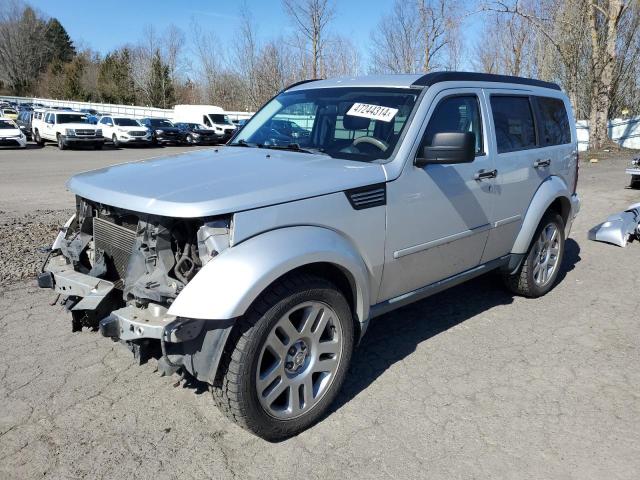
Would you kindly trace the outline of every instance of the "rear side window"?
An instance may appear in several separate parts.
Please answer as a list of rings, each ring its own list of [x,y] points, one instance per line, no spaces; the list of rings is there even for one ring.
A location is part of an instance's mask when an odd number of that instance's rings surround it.
[[[483,150],[482,137],[482,125],[480,109],[478,99],[475,95],[459,95],[445,98],[438,104],[431,117],[427,126],[423,139],[422,146],[431,146],[435,134],[445,132],[470,132],[475,134],[476,142],[475,154],[482,154]]]
[[[545,97],[536,97],[539,115],[538,124],[540,140],[541,146],[546,146],[567,144],[571,142],[571,135],[567,112],[564,103],[561,99]]]
[[[535,125],[530,103],[529,97],[509,96],[491,96],[491,103],[493,119],[494,120],[498,154],[508,152],[532,148],[536,147]]]

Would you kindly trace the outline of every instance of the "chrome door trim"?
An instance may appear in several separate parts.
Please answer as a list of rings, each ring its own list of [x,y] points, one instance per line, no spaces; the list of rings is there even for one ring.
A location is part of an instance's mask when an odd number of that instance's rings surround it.
[[[481,226],[444,237],[424,243],[405,248],[394,252],[393,257],[397,259],[432,248],[449,243],[483,232],[492,228],[492,224],[486,224]]]
[[[495,228],[503,226],[518,221],[522,218],[522,214],[519,214],[514,216],[499,220],[494,223]]]

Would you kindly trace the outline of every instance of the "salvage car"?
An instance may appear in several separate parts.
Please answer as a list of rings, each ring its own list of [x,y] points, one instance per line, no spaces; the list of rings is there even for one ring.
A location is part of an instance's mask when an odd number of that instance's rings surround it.
[[[214,129],[208,128],[201,124],[193,123],[179,122],[174,125],[183,132],[184,137],[184,141],[187,145],[204,144],[208,144],[210,145],[220,143],[225,135],[217,133]]]
[[[277,441],[299,433],[321,419],[341,389],[352,355],[371,319],[485,273],[497,270],[512,293],[533,298],[549,293],[559,277],[567,237],[580,205],[576,189],[578,174],[577,137],[570,101],[556,84],[516,77],[460,72],[437,72],[424,75],[387,75],[308,81],[289,86],[260,109],[227,146],[105,168],[72,176],[67,186],[76,196],[76,213],[60,230],[37,282],[62,295],[76,331],[87,325],[129,346],[140,359],[154,345],[159,351],[158,370],[167,374],[181,371],[211,385],[215,402],[231,421],[268,440]],[[274,137],[273,121],[291,118],[301,111],[310,116],[310,135],[285,138],[281,131]]]
[[[26,148],[27,140],[26,136],[13,119],[0,117],[0,147],[7,147],[5,146],[13,147]]]
[[[169,119],[161,118],[149,118],[140,119],[140,123],[147,128],[151,136],[151,140],[153,144],[158,144],[162,145],[167,144],[179,145],[184,142],[185,134],[172,123]]]
[[[97,124],[102,131],[103,136],[106,140],[110,140],[115,148],[125,145],[150,145],[152,141],[152,136],[149,130],[143,126],[134,118],[118,115],[114,116],[109,115],[101,117]]]
[[[46,141],[56,142],[60,150],[66,149],[72,146],[90,146],[97,150],[102,148],[104,144],[104,139],[102,135],[102,130],[93,125],[88,122],[87,114],[77,112],[61,110],[50,110],[34,114],[32,121],[33,139],[38,145],[43,146]]]
[[[630,167],[626,169],[626,173],[630,176],[630,182],[629,186],[632,188],[640,188],[640,157],[632,158]]]

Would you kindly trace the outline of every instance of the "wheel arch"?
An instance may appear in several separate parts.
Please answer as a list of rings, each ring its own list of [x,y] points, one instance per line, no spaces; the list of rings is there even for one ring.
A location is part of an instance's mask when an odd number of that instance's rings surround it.
[[[332,282],[346,297],[352,310],[359,332],[369,316],[371,275],[361,256],[347,239],[335,231],[322,227],[298,226],[273,230],[251,238],[223,252],[207,264],[182,291],[170,308],[169,314],[183,317],[207,319],[230,319],[240,317],[262,293],[282,277],[296,271],[302,271],[320,276]]]
[[[519,255],[525,254],[528,250],[536,230],[543,216],[550,210],[554,210],[562,217],[566,227],[570,218],[572,206],[571,201],[571,193],[566,183],[559,176],[551,176],[542,183],[534,195],[525,215],[520,231],[514,243],[511,253]]]

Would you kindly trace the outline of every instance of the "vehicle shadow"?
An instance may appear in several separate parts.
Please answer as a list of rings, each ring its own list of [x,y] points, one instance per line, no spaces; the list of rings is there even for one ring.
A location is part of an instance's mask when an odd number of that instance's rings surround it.
[[[479,314],[499,305],[507,305],[513,302],[514,297],[503,285],[500,276],[490,273],[443,292],[372,320],[366,333],[359,346],[354,352],[350,368],[341,391],[326,416],[330,415],[357,396],[393,365],[414,352],[418,345]],[[572,239],[567,239],[565,246],[565,254],[558,281],[562,281],[581,259],[579,243]]]

